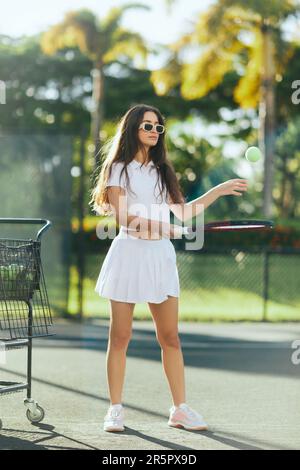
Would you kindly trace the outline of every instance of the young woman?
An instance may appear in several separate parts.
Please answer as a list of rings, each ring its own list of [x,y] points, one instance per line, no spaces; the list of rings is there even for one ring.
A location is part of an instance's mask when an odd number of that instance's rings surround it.
[[[113,240],[102,265],[95,289],[98,294],[110,300],[110,327],[107,354],[107,374],[110,399],[110,405],[104,420],[104,431],[124,431],[124,409],[122,405],[122,392],[124,381],[127,350],[131,335],[134,308],[136,303],[147,302],[155,324],[156,336],[161,348],[163,365],[173,399],[173,405],[170,409],[168,425],[193,430],[206,430],[207,426],[202,416],[186,404],[184,370],[184,363],[178,331],[178,310],[179,282],[176,261],[176,253],[170,238],[178,238],[178,226],[170,225],[170,209],[182,223],[196,215],[223,195],[242,195],[241,191],[247,190],[247,180],[237,179],[230,180],[213,188],[202,196],[186,204],[172,165],[167,157],[165,143],[165,122],[158,108],[142,104],[133,107],[121,118],[115,138],[103,149],[104,157],[96,184],[92,191],[91,205],[98,214],[114,214],[120,227],[119,233]]]

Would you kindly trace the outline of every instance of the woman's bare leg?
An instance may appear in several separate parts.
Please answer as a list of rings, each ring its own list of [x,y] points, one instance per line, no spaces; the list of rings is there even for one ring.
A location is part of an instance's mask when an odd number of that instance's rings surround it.
[[[108,386],[111,404],[117,404],[122,402],[122,391],[125,377],[126,359],[126,354],[132,331],[132,325],[133,313],[135,304],[131,303],[119,302],[110,300],[110,327],[106,361]]]
[[[178,297],[169,296],[167,300],[159,304],[152,303],[148,303],[156,328],[156,333],[158,341],[161,347],[162,361],[165,372],[173,399],[173,404],[177,406],[185,401],[185,389],[184,364],[180,341],[178,333]]]

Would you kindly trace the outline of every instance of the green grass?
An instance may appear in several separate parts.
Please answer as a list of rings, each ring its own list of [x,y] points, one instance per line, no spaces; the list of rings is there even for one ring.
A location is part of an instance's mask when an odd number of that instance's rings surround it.
[[[262,283],[263,273],[263,258],[259,255],[245,255],[241,252],[237,257],[217,255],[199,255],[186,252],[177,252],[177,263],[181,287],[179,303],[179,314],[181,320],[189,321],[259,321],[263,319]],[[300,320],[300,256],[273,255],[270,261],[270,301],[268,302],[267,319],[271,321],[294,320]],[[101,297],[93,291],[105,254],[87,255],[86,274],[84,282],[84,315],[88,317],[93,316],[109,317],[109,300]],[[71,283],[69,303],[69,312],[73,314],[77,312],[77,272],[75,266],[71,267]],[[148,304],[144,303],[135,305],[134,318],[139,319],[151,319]]]

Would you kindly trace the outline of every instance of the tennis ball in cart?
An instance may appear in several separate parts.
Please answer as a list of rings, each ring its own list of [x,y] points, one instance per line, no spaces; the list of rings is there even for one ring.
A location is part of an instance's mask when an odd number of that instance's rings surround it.
[[[262,154],[259,148],[255,146],[252,146],[248,148],[245,154],[247,160],[252,163],[260,160],[262,156]]]
[[[0,277],[2,280],[6,280],[8,277],[8,270],[6,266],[0,266]]]
[[[13,281],[17,280],[18,275],[20,271],[20,266],[17,264],[11,264],[7,267],[8,279]]]

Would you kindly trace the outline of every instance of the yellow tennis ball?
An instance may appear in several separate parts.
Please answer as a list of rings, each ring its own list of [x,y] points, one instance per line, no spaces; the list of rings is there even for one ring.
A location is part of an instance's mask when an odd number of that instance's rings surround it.
[[[245,154],[246,158],[249,162],[255,162],[259,161],[262,156],[261,152],[259,148],[254,146],[252,146],[248,148]]]

